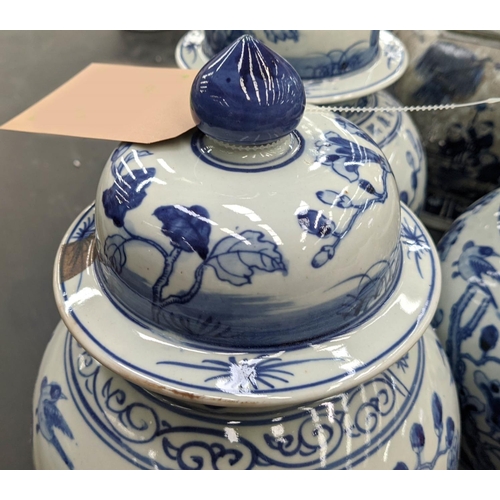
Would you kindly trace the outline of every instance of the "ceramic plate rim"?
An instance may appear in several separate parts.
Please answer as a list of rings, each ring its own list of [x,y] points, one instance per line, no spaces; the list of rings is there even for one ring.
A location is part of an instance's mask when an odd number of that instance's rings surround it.
[[[362,68],[355,72],[340,76],[321,79],[303,79],[306,92],[306,99],[311,104],[332,104],[361,97],[384,89],[399,79],[405,72],[409,63],[408,52],[402,41],[396,36],[388,31],[381,30],[379,40],[379,50],[374,62],[370,66]],[[205,33],[201,30],[191,30],[180,39],[175,50],[175,59],[178,66],[183,69],[200,69],[209,59],[201,49]],[[196,63],[191,65],[186,62],[182,54],[183,41],[189,37],[199,37],[199,42],[192,47],[196,54]],[[387,68],[388,58],[385,50],[391,44],[397,45],[402,56],[391,71]],[[360,75],[365,75],[362,86],[356,83]],[[318,92],[311,93],[311,84],[315,87]],[[332,90],[332,86],[340,84],[340,89]],[[355,89],[352,85],[358,85]]]
[[[64,282],[60,280],[61,255],[63,244],[69,242],[71,237],[86,216],[94,213],[95,204],[91,204],[78,216],[65,234],[56,256],[53,281],[55,296],[60,315],[68,329],[80,344],[100,363],[129,381],[159,394],[198,403],[230,406],[251,405],[263,407],[304,403],[343,392],[375,376],[373,368],[379,373],[397,361],[417,342],[431,321],[439,299],[441,284],[441,279],[438,255],[430,236],[419,220],[402,202],[400,210],[408,216],[430,244],[429,251],[432,278],[427,280],[429,289],[426,299],[422,299],[419,311],[411,320],[411,325],[405,334],[389,341],[390,346],[378,349],[377,356],[366,363],[361,362],[363,368],[340,372],[314,384],[276,390],[260,391],[253,393],[227,393],[210,385],[193,388],[178,380],[165,382],[166,377],[152,372],[130,362],[130,353],[127,361],[102,344],[106,337],[102,332],[95,337],[87,329],[78,315],[85,301],[76,300],[79,292],[66,296],[65,284],[77,278],[88,282],[100,291],[93,263],[74,277]],[[276,349],[281,358],[315,361],[314,356],[344,339],[348,342],[351,337],[365,328],[371,328],[391,314],[392,308],[412,286],[405,275],[417,274],[408,252],[402,248],[403,263],[401,277],[391,298],[380,310],[381,314],[368,320],[369,324],[333,339],[288,350]],[[116,309],[104,292],[95,297],[107,308],[106,318],[112,317],[112,322],[124,321],[128,327],[126,340],[135,340],[130,335],[139,333],[139,326]],[[177,360],[197,355],[199,351],[180,345],[159,341],[166,346],[162,354],[167,354]],[[245,355],[241,350],[217,352],[217,348],[209,350],[202,346],[211,356],[227,360],[230,354]],[[157,344],[149,338],[141,349],[145,348],[154,364],[153,354]],[[93,245],[86,249],[86,259],[93,250]],[[250,352],[247,357],[256,357],[256,353]],[[327,369],[334,365],[329,358]],[[135,352],[131,347],[133,360]],[[306,354],[309,358],[300,358]],[[397,309],[392,316],[397,315]]]

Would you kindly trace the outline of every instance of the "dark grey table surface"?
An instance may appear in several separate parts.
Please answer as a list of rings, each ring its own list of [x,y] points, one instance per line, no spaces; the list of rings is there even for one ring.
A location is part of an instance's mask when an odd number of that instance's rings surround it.
[[[52,269],[57,248],[66,230],[79,212],[93,201],[100,173],[115,144],[107,141],[0,131],[0,347],[0,469],[33,469],[31,452],[32,444],[32,397],[39,365],[45,348],[59,318],[52,292]],[[137,32],[99,31],[0,31],[0,123],[4,123],[49,93],[92,62],[117,63],[162,67],[175,66],[174,49],[184,31]]]

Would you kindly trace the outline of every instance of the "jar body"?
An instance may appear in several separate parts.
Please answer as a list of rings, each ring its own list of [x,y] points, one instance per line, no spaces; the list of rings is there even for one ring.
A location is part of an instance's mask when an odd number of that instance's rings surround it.
[[[397,182],[400,194],[400,199],[406,204],[418,215],[424,206],[427,180],[427,161],[418,130],[408,112],[400,111],[368,111],[364,112],[342,112],[341,114],[359,127],[373,139],[384,153],[388,160]],[[355,101],[351,101],[335,104],[335,106],[370,107],[402,107],[402,104],[386,91],[381,91],[362,97]]]
[[[247,408],[227,408],[186,404],[180,401],[154,396],[106,369],[87,354],[72,337],[61,322],[54,333],[43,359],[34,393],[33,433],[35,466],[39,469],[268,469],[272,468],[291,469],[453,469],[457,467],[460,430],[457,394],[446,357],[432,329],[428,330],[412,349],[390,368],[367,382],[345,393],[311,404],[258,411]]]
[[[500,295],[498,291],[498,279],[500,267],[500,236],[498,226],[500,191],[496,190],[482,198],[457,219],[439,244],[443,281],[440,302],[433,322],[447,352],[460,395],[463,429],[463,466],[478,469],[500,469],[500,426],[499,422],[500,362],[500,347],[498,340],[500,325],[498,306]]]

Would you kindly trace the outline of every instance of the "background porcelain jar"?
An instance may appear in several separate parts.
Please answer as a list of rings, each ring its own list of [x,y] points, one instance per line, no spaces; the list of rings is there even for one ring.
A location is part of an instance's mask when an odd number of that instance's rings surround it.
[[[400,202],[396,183],[385,156],[368,135],[343,117],[315,108],[304,113],[305,93],[300,77],[286,61],[250,36],[243,36],[201,70],[193,84],[192,106],[200,128],[173,140],[148,146],[123,143],[112,153],[100,180],[95,205],[84,211],[65,235],[57,256],[54,280],[56,300],[65,326],[59,325],[44,357],[34,395],[34,455],[38,468],[385,468],[457,468],[460,427],[456,390],[446,358],[429,324],[436,308],[440,289],[440,270],[432,241],[414,214]]]
[[[386,31],[354,30],[277,30],[257,31],[247,31],[288,60],[297,70],[304,83],[308,103],[314,104],[370,108],[375,107],[401,108],[400,102],[383,90],[403,76],[408,63],[407,51],[398,38]],[[408,113],[401,111],[364,111],[342,113],[374,139],[388,159],[397,181],[402,201],[418,214],[424,205],[427,177],[427,163],[419,133]],[[244,32],[240,31],[207,30],[189,32],[180,40],[176,50],[176,60],[179,67],[198,69],[214,54],[224,48]]]
[[[500,411],[499,407],[500,379],[500,346],[498,342],[500,323],[498,308],[500,293],[498,289],[500,262],[500,240],[499,227],[500,191],[496,190],[480,199],[456,220],[440,242],[439,249],[443,274],[443,290],[434,322],[439,336],[445,344],[460,395],[463,429],[463,466],[480,469],[500,469]]]
[[[466,210],[468,206],[500,185],[500,142],[497,137],[500,124],[500,106],[493,104],[479,104],[481,105],[413,114],[414,120],[421,133],[429,167],[428,193],[425,210],[425,222],[427,226],[444,231],[448,230],[453,220]],[[397,98],[409,106],[475,102],[499,96],[500,70],[500,31],[455,32],[440,30],[404,30],[395,32],[407,46],[409,54],[409,68],[402,77],[390,89]]]

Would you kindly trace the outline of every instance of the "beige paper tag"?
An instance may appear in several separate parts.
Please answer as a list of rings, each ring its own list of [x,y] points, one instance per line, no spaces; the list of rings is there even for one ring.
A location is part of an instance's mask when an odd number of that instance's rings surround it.
[[[53,92],[23,112],[0,127],[0,129],[19,131],[141,143],[148,144],[176,137],[195,126],[190,109],[190,92],[192,83],[197,71],[172,68],[155,68],[105,64],[92,64]]]

